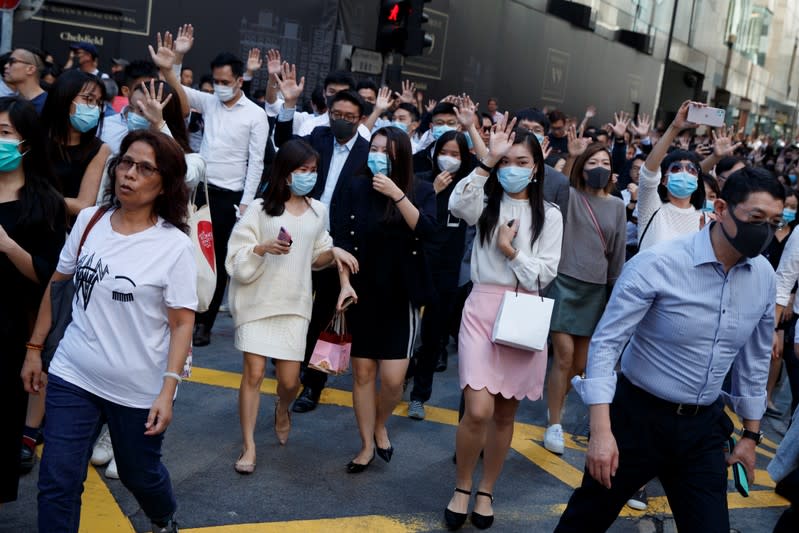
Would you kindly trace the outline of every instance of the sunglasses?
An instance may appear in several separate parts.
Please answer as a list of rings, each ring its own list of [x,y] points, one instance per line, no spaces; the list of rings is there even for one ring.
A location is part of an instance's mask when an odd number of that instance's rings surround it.
[[[694,176],[699,176],[699,170],[697,166],[692,163],[687,163],[683,164],[678,162],[674,162],[668,166],[667,170],[668,174],[673,174],[678,173],[684,171]]]

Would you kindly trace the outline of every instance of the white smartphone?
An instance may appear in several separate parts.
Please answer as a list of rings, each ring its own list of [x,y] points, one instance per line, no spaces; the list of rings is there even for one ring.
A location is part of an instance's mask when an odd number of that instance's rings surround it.
[[[687,120],[695,124],[707,125],[713,127],[720,127],[724,125],[725,111],[724,109],[709,107],[701,107],[689,105],[687,116]]]

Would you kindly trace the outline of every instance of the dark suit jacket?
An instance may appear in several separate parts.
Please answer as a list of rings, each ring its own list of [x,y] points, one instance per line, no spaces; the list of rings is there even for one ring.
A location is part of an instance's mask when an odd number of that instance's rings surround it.
[[[275,142],[278,147],[293,138],[301,138],[310,144],[321,156],[317,170],[317,183],[309,195],[316,200],[320,199],[324,191],[329,169],[333,154],[335,140],[330,128],[326,126],[317,127],[308,136],[302,137],[294,136],[292,132],[293,121],[282,122],[278,121],[275,126]],[[339,209],[343,194],[347,192],[352,178],[365,172],[369,148],[369,143],[356,132],[356,140],[339,175],[329,208],[330,226],[332,230],[336,222],[341,216]]]
[[[570,186],[568,178],[566,176],[549,165],[545,165],[545,173],[543,190],[544,198],[547,201],[555,204],[559,207],[564,220],[566,216],[568,207],[569,188]]]

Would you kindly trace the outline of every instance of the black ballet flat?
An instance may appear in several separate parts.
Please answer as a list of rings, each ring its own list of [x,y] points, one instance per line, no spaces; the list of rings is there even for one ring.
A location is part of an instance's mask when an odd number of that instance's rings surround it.
[[[356,463],[353,461],[349,462],[346,466],[347,473],[356,474],[360,473],[364,471],[371,465],[375,458],[375,455],[373,451],[373,455],[369,462],[365,464]]]
[[[376,437],[375,440],[375,448],[377,455],[387,463],[390,462],[394,451],[393,445],[386,448],[380,448],[377,444]]]
[[[494,521],[494,515],[486,516],[472,511],[471,515],[470,520],[474,526],[478,529],[482,530],[487,529],[491,527]],[[481,496],[488,497],[493,505],[494,499],[491,494],[481,491],[476,492],[476,497]]]
[[[444,519],[447,529],[451,531],[457,530],[463,526],[467,518],[467,513],[458,513],[453,511],[446,507],[444,514]],[[471,496],[471,491],[467,491],[456,487],[454,491]]]

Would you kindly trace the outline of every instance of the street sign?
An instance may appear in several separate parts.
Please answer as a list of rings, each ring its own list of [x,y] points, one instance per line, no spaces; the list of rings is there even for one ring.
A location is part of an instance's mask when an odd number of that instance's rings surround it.
[[[0,9],[8,10],[12,10],[16,9],[19,4],[21,0],[0,0]]]
[[[375,75],[379,75],[382,73],[383,63],[382,55],[378,52],[370,50],[355,48],[351,57],[351,69],[353,72],[357,72]]]

